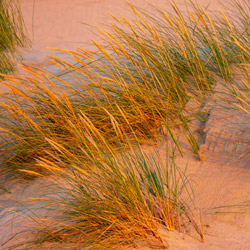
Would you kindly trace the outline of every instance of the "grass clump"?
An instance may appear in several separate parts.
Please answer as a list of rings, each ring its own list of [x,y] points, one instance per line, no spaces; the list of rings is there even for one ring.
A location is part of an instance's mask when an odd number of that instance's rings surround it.
[[[22,18],[20,9],[19,2],[15,0],[0,0],[0,26],[1,30],[0,35],[0,73],[7,73],[14,70],[13,66],[14,60],[18,54],[18,46],[26,46],[29,42],[25,34],[24,24]]]
[[[111,150],[104,151],[102,145],[96,146],[99,153],[103,156],[101,160],[96,158],[95,154],[90,154],[82,149],[82,154],[85,154],[92,165],[92,171],[85,171],[81,158],[77,163],[69,156],[66,148],[54,141],[50,141],[51,146],[55,148],[55,153],[51,161],[40,158],[36,164],[56,175],[56,185],[48,189],[54,194],[48,198],[38,198],[40,202],[44,202],[44,206],[50,210],[50,215],[45,219],[36,219],[38,225],[32,233],[34,237],[30,242],[23,242],[11,248],[19,247],[25,244],[26,249],[48,249],[49,245],[53,249],[61,248],[88,249],[116,249],[131,246],[139,246],[143,242],[152,247],[166,249],[168,244],[162,239],[159,229],[174,230],[182,231],[185,226],[192,224],[203,240],[203,236],[200,226],[196,224],[192,210],[193,206],[193,199],[190,179],[174,164],[175,148],[171,154],[172,159],[168,158],[169,150],[166,151],[167,156],[163,159],[159,156],[148,153],[139,146],[131,146],[130,150],[121,150],[119,154]],[[60,154],[69,159],[67,164],[59,159]]]
[[[208,67],[209,59],[200,52],[200,46],[190,24],[176,6],[173,3],[174,16],[160,10],[162,21],[158,21],[147,13],[139,12],[132,6],[137,21],[129,21],[124,18],[115,18],[117,23],[112,25],[112,33],[108,31],[104,33],[105,41],[104,45],[94,42],[98,51],[96,52],[80,49],[76,52],[66,51],[66,53],[71,54],[76,64],[61,59],[49,56],[49,61],[66,71],[70,80],[66,80],[61,76],[54,75],[41,69],[31,68],[25,68],[31,75],[22,79],[9,77],[14,84],[8,84],[16,97],[1,104],[7,112],[1,130],[8,134],[5,147],[9,147],[10,155],[4,154],[8,157],[5,166],[9,169],[21,168],[31,170],[34,166],[32,159],[43,156],[48,157],[53,150],[44,137],[63,143],[69,141],[73,142],[68,150],[74,154],[80,151],[74,146],[82,143],[83,134],[89,129],[82,125],[82,118],[87,119],[99,129],[102,136],[111,142],[116,136],[111,132],[113,120],[117,121],[125,131],[129,131],[131,127],[138,137],[144,139],[157,138],[157,132],[160,126],[166,126],[168,131],[176,129],[185,134],[195,153],[198,154],[198,146],[189,126],[189,122],[194,116],[194,111],[185,109],[190,99],[199,104],[211,93],[214,76]]]

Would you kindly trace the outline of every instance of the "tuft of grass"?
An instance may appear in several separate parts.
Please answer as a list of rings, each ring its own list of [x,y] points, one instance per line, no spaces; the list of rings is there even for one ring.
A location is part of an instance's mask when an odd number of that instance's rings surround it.
[[[29,40],[27,38],[25,34],[25,30],[23,21],[18,0],[0,0],[0,25],[1,29],[0,36],[0,72],[5,74],[14,70],[13,63],[14,65],[14,60],[18,54],[18,46],[25,46],[29,44]]]
[[[193,204],[193,198],[191,185],[189,177],[176,166],[174,161],[175,155],[175,147],[171,150],[167,147],[165,160],[159,156],[147,153],[136,142],[130,145],[130,150],[120,150],[119,154],[111,150],[105,151],[101,144],[96,148],[100,151],[101,159],[97,159],[95,155],[87,153],[83,148],[82,153],[87,157],[92,166],[91,171],[86,171],[81,159],[76,163],[75,159],[72,159],[65,147],[54,141],[50,141],[51,146],[56,150],[51,161],[43,158],[38,159],[36,164],[55,175],[57,187],[50,188],[50,193],[54,192],[51,198],[38,198],[39,202],[44,202],[44,206],[50,211],[46,220],[36,218],[36,225],[32,232],[33,237],[27,242],[22,242],[11,249],[25,245],[25,249],[48,249],[51,243],[53,249],[63,248],[74,244],[74,248],[81,249],[114,249],[140,245],[142,241],[154,248],[167,248],[168,244],[161,237],[158,229],[175,230],[183,231],[186,225],[192,225],[203,240],[203,235],[199,225],[195,221],[195,217],[192,212]],[[59,155],[64,155],[64,158],[68,158],[68,163],[59,160]]]

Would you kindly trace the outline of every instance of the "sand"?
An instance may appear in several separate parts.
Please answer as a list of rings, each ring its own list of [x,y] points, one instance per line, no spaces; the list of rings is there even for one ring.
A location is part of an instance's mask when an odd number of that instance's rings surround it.
[[[192,176],[197,206],[203,215],[202,217],[205,236],[205,240],[203,244],[197,235],[189,232],[184,233],[161,231],[162,236],[169,245],[169,249],[228,249],[232,250],[241,249],[250,249],[250,213],[249,209],[250,203],[250,185],[249,142],[250,138],[246,138],[245,132],[250,122],[250,117],[241,112],[232,109],[228,110],[221,108],[219,98],[215,94],[203,108],[209,113],[207,121],[202,124],[197,124],[197,130],[201,135],[200,145],[203,160],[199,161],[187,146],[183,157],[177,157],[177,165],[184,169],[188,163],[188,173]],[[114,14],[122,13],[125,17],[128,13],[128,7],[124,0],[70,0],[41,0],[35,0],[35,6],[33,0],[20,0],[24,18],[28,33],[31,38],[33,45],[31,49],[23,50],[23,59],[18,67],[21,73],[20,65],[33,65],[46,68],[50,65],[45,61],[44,54],[58,55],[58,52],[47,50],[48,47],[74,50],[78,47],[91,48],[91,40],[98,39],[94,32],[94,27],[111,20],[107,15],[109,11]],[[39,206],[39,202],[32,202],[26,198],[37,196],[43,197],[45,191],[40,187],[49,185],[50,179],[39,178],[28,183],[13,184],[9,186],[10,193],[0,190],[0,237],[0,247],[12,235],[29,226],[29,220],[25,216],[24,208],[28,210]],[[218,10],[218,1],[197,1],[208,6],[212,10]],[[160,141],[156,146],[158,152],[164,159],[165,151],[165,143]],[[155,0],[151,3],[157,6],[169,8],[169,1]],[[131,1],[137,6],[148,7],[144,0]],[[17,237],[6,244],[5,248],[23,239]],[[18,210],[22,216],[18,216],[5,213],[11,210]],[[0,86],[0,93],[5,93],[7,90]],[[152,151],[149,146],[145,150]],[[140,249],[149,249],[145,246]],[[248,141],[248,145],[244,142]],[[221,206],[229,206],[224,208]]]

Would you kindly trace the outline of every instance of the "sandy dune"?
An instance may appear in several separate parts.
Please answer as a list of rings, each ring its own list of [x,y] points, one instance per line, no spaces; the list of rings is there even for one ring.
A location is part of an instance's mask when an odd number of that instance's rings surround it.
[[[249,142],[250,138],[246,138],[245,132],[250,123],[250,119],[243,113],[231,109],[226,111],[220,107],[217,96],[215,96],[203,107],[209,114],[207,121],[198,129],[203,137],[200,143],[203,157],[203,161],[199,161],[195,158],[187,147],[184,158],[177,158],[177,165],[183,168],[188,164],[189,174],[192,175],[197,201],[197,206],[203,214],[203,222],[206,241],[202,244],[197,235],[190,233],[185,234],[176,232],[161,232],[172,250],[182,249],[186,250],[197,249],[225,249],[234,250],[238,249],[245,250],[250,249],[250,213],[249,209],[250,203],[250,175]],[[94,27],[109,21],[108,12],[126,15],[129,9],[124,0],[20,0],[24,18],[28,33],[33,43],[33,48],[24,51],[22,64],[31,64],[41,67],[47,67],[43,54],[57,54],[57,52],[46,50],[47,46],[72,50],[78,47],[91,48],[91,40],[98,39],[94,33]],[[26,185],[22,184],[9,186],[12,193],[0,192],[0,212],[3,216],[0,220],[0,248],[8,237],[22,228],[27,221],[23,216],[16,221],[8,222],[14,215],[4,215],[8,210],[25,207],[29,209],[40,205],[36,203],[27,202],[27,198],[32,196],[42,186],[49,181],[41,178]],[[197,0],[202,4],[209,5],[209,9],[218,10],[218,1]],[[170,8],[170,1],[155,0],[151,2],[156,6]],[[148,7],[144,0],[132,0],[133,4],[146,8]],[[161,142],[157,147],[158,152],[164,157],[165,144]],[[5,247],[21,240],[17,238],[8,243]],[[41,197],[44,191],[41,190]],[[229,206],[224,208],[221,206]]]
[[[26,24],[29,36],[33,39],[33,45],[35,50],[43,50],[47,47],[56,47],[66,49],[74,49],[79,46],[86,47],[90,44],[91,40],[97,37],[92,33],[96,27],[100,27],[100,24],[107,24],[111,19],[108,15],[109,12],[115,15],[121,14],[127,17],[128,15],[129,7],[124,0],[71,0],[70,3],[66,0],[20,0],[23,12],[23,16]],[[170,1],[164,0],[154,0],[152,1],[138,0],[129,1],[136,6],[142,7],[146,9],[150,8],[150,3],[154,6],[170,9]],[[217,10],[217,0],[208,1],[204,0],[198,0],[198,3],[208,6],[212,10]],[[179,1],[182,6],[184,1]]]
[[[29,36],[33,42],[32,54],[23,55],[25,60],[32,61],[40,61],[43,54],[52,53],[45,49],[49,47],[73,50],[78,47],[91,48],[91,41],[98,38],[95,32],[102,25],[108,24],[112,19],[109,14],[117,15],[121,14],[129,18],[130,9],[126,1],[122,0],[71,0],[70,3],[66,0],[20,0],[21,6],[23,11],[23,15]],[[149,9],[151,5],[169,10],[171,9],[171,1],[165,0],[155,0],[151,1],[141,0],[127,1],[136,6]],[[218,10],[218,0],[198,0],[197,2],[209,7],[212,10]],[[180,7],[184,5],[182,0],[175,1]]]

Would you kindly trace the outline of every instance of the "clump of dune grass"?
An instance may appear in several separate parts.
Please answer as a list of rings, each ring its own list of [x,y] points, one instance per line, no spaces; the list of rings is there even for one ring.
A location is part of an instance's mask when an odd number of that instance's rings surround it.
[[[44,206],[50,211],[48,218],[39,220],[36,215],[36,226],[31,230],[32,234],[28,242],[22,242],[11,249],[25,245],[25,249],[47,249],[52,245],[51,249],[67,248],[86,249],[122,249],[129,245],[135,247],[143,242],[153,248],[167,248],[168,244],[160,235],[159,229],[184,231],[186,226],[193,226],[203,240],[202,227],[195,222],[195,217],[192,210],[194,204],[190,178],[174,164],[175,148],[166,147],[166,158],[156,154],[150,154],[145,151],[136,143],[131,144],[129,150],[121,150],[119,155],[110,148],[107,152],[100,143],[97,147],[89,132],[89,138],[102,156],[101,160],[94,155],[81,149],[91,163],[92,167],[91,171],[86,171],[83,160],[70,159],[67,148],[54,141],[48,141],[55,150],[50,161],[43,158],[38,159],[36,164],[55,175],[57,187],[49,187],[49,192],[54,194],[48,198],[38,198],[39,202],[44,202]],[[61,161],[59,155],[63,155],[69,161]],[[114,130],[119,129],[119,124],[114,124]]]
[[[125,131],[133,129],[138,138],[149,139],[159,139],[158,131],[161,126],[166,127],[174,139],[174,129],[184,134],[196,154],[199,156],[199,147],[190,127],[190,121],[198,116],[198,112],[185,108],[190,99],[199,105],[207,100],[210,94],[217,75],[226,79],[229,65],[224,40],[217,33],[212,20],[204,9],[196,6],[185,16],[173,3],[173,14],[158,9],[161,19],[156,18],[149,14],[130,6],[135,15],[135,20],[129,21],[122,17],[116,17],[111,30],[103,31],[104,44],[94,42],[97,52],[80,49],[76,51],[64,51],[72,56],[76,63],[70,63],[62,59],[50,56],[48,60],[66,72],[67,78],[62,75],[54,75],[38,68],[25,68],[31,76],[23,77],[8,77],[9,83],[7,84],[14,94],[2,103],[2,108],[7,111],[3,114],[2,133],[6,143],[3,150],[6,160],[4,165],[6,169],[21,169],[32,170],[34,167],[33,160],[42,156],[48,157],[54,150],[44,138],[58,141],[63,144],[71,140],[71,145],[68,149],[73,155],[80,153],[75,145],[83,143],[79,138],[90,129],[81,123],[83,119],[87,119],[99,129],[102,136],[115,146],[115,135],[112,131],[113,118],[119,123]],[[216,64],[216,74],[211,68],[211,64]]]
[[[25,34],[24,24],[22,17],[18,0],[0,0],[0,25],[1,29],[0,36],[0,73],[7,73],[14,70],[13,66],[15,59],[18,55],[18,46],[24,46],[30,44]]]

